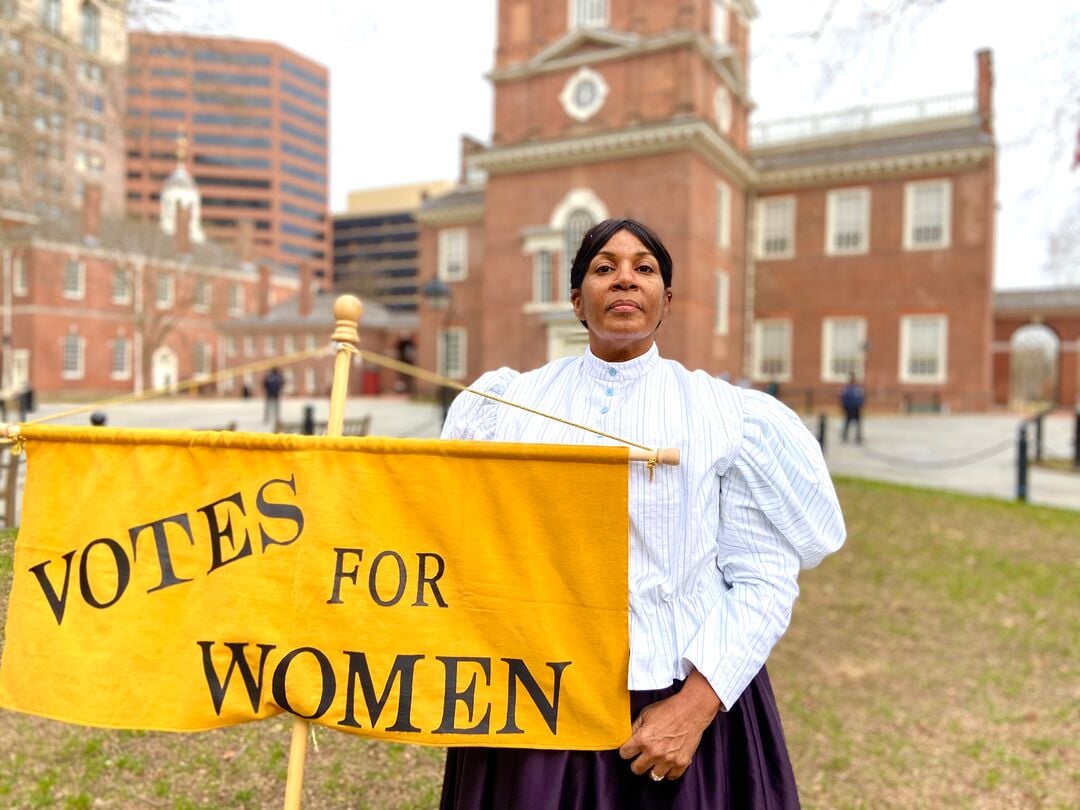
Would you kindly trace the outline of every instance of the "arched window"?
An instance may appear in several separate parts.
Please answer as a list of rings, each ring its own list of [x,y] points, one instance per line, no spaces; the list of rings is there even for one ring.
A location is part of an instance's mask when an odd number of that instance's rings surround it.
[[[89,2],[84,2],[80,9],[80,40],[82,47],[91,52],[96,53],[100,51],[100,13],[97,7]]]
[[[597,223],[588,209],[581,208],[571,211],[567,217],[564,231],[566,264],[565,270],[561,275],[559,285],[559,300],[569,300],[570,283],[569,272],[584,235]]]
[[[60,0],[40,0],[39,5],[39,16],[42,27],[51,31],[58,31],[60,27],[60,19],[61,13]]]

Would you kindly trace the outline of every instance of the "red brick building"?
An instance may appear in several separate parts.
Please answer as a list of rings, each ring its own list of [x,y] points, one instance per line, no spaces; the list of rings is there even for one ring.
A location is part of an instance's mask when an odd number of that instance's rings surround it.
[[[748,39],[756,7],[750,0],[724,0],[647,4],[625,0],[502,0],[493,71],[495,114],[491,146],[464,154],[460,187],[421,208],[421,285],[437,277],[452,290],[449,310],[421,309],[420,360],[462,380],[503,364],[525,369],[582,349],[587,337],[570,308],[567,270],[582,233],[602,218],[630,216],[646,222],[662,236],[675,261],[673,310],[657,337],[663,354],[690,366],[778,388],[795,405],[834,403],[840,386],[852,372],[865,381],[872,406],[982,408],[991,404],[991,304],[996,156],[992,127],[990,54],[979,53],[974,94],[750,127]]]
[[[1080,405],[1080,286],[1052,289],[1009,290],[997,292],[994,297],[994,333],[993,354],[994,376],[994,402],[1003,405],[1031,406],[1053,404],[1068,407]]]
[[[281,366],[285,395],[301,395],[325,398],[329,396],[333,380],[334,352],[331,340],[336,324],[333,307],[338,295],[317,287],[308,268],[301,272],[300,288],[297,294],[273,306],[265,305],[250,315],[221,322],[218,326],[224,367],[230,369],[253,364],[266,365],[276,358],[283,358],[298,352],[323,349],[312,356]],[[410,334],[415,329],[416,315],[409,313],[394,312],[375,302],[365,302],[359,326],[360,348],[387,356],[395,356],[401,335]],[[395,390],[398,373],[379,367],[365,365],[355,358],[349,376],[349,395],[372,395]],[[261,395],[263,370],[247,372],[224,380],[218,390],[227,395],[239,395],[244,384],[253,395]]]
[[[218,323],[254,312],[296,295],[297,277],[257,270],[255,265],[212,243],[199,241],[200,233],[190,200],[198,194],[184,168],[175,169],[162,193],[167,202],[177,195],[170,234],[160,224],[102,217],[100,188],[88,185],[81,214],[4,229],[0,243],[0,320],[3,341],[0,369],[3,390],[9,393],[29,384],[39,396],[85,399],[175,386],[178,382],[209,375],[226,367]]]

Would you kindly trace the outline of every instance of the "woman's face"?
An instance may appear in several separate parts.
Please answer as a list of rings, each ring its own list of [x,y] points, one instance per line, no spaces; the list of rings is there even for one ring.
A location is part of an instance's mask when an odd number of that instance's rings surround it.
[[[626,230],[620,230],[613,235],[590,262],[580,287],[570,293],[576,317],[586,322],[590,338],[590,348],[598,358],[612,362],[624,361],[641,355],[651,347],[653,334],[661,321],[668,313],[671,296],[670,290],[664,286],[657,259],[636,236]]]

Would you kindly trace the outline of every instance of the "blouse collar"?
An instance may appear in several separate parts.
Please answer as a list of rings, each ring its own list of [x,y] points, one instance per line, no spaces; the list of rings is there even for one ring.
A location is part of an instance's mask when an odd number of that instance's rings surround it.
[[[610,362],[599,359],[592,353],[590,348],[586,347],[582,360],[582,367],[585,374],[591,377],[604,380],[633,380],[644,376],[655,367],[660,358],[657,347],[654,342],[645,353],[628,361],[618,362]]]

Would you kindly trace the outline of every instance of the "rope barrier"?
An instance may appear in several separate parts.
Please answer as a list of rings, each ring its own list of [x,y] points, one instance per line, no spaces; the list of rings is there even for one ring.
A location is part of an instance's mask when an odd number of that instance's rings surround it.
[[[983,460],[1015,446],[1015,439],[1010,438],[991,446],[966,455],[948,459],[937,460],[929,459],[925,460],[905,458],[891,455],[870,449],[865,446],[860,446],[860,450],[869,457],[895,467],[913,469],[945,469],[966,466]]]
[[[73,407],[63,411],[27,420],[24,424],[35,424],[59,419],[107,407],[134,403],[190,390],[249,373],[263,370],[278,366],[289,365],[325,353],[327,346],[304,350],[275,358],[259,361],[197,378],[192,378],[165,389],[149,389],[136,393],[122,395],[108,399]]]

